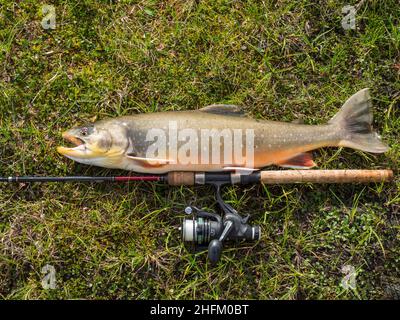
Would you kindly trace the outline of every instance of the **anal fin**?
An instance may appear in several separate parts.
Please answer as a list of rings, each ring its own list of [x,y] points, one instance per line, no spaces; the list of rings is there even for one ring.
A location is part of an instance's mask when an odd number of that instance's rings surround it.
[[[313,160],[312,153],[310,152],[304,152],[306,153],[301,153],[289,159],[276,163],[277,165],[285,168],[300,169],[309,169],[317,165],[315,163]]]

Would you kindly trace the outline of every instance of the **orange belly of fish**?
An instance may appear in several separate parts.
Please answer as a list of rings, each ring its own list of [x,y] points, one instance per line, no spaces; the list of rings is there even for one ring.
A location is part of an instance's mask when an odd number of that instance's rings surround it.
[[[301,154],[321,147],[326,144],[306,144],[308,145],[303,145],[292,148],[282,150],[270,151],[266,151],[255,153],[254,158],[254,167],[261,168],[266,166],[275,164],[276,165],[285,164],[286,161],[295,157]]]

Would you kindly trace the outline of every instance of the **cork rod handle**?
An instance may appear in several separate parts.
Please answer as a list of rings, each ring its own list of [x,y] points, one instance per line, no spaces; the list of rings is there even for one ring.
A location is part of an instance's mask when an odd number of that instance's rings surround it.
[[[387,169],[385,170],[299,170],[261,171],[261,182],[265,184],[279,184],[302,183],[359,183],[382,182],[393,180],[393,171]]]

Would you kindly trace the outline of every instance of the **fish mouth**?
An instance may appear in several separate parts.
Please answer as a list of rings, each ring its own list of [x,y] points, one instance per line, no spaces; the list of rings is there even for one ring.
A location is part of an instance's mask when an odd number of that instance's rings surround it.
[[[85,142],[81,139],[75,136],[68,133],[69,132],[64,132],[62,135],[63,139],[72,144],[74,146],[72,147],[67,147],[61,146],[57,147],[57,151],[61,154],[66,156],[75,157],[80,157],[85,156],[88,150],[89,150],[87,147]]]

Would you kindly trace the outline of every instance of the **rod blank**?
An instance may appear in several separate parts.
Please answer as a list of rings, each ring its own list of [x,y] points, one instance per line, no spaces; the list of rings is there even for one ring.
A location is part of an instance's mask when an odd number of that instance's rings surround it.
[[[13,176],[11,177],[0,177],[0,182],[19,183],[49,182],[115,182],[142,181],[158,181],[162,180],[162,176],[62,176],[58,177],[46,176]]]

